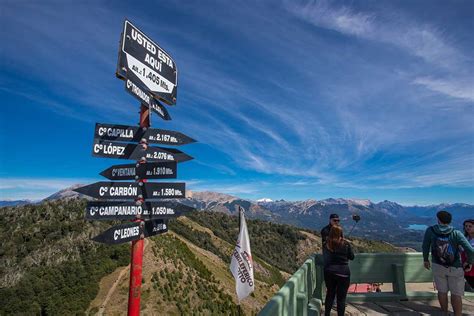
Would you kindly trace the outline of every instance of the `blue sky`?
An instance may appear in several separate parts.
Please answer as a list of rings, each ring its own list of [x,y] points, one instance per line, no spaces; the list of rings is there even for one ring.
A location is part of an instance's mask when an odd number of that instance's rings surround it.
[[[92,158],[91,150],[95,122],[134,125],[138,122],[138,102],[124,90],[124,84],[114,76],[120,34],[125,16],[169,52],[179,68],[178,105],[168,108],[173,120],[168,122],[152,117],[152,127],[181,131],[200,142],[179,147],[196,159],[179,165],[179,180],[186,181],[190,190],[208,190],[232,194],[246,198],[321,199],[330,197],[365,198],[377,201],[386,199],[405,204],[431,204],[443,202],[474,202],[474,2],[470,1],[281,1],[238,2],[234,1],[139,2],[99,1],[7,1],[2,4],[0,36],[0,100],[0,199],[41,198],[75,183],[88,183],[100,180],[99,172],[113,164],[126,163],[122,160]]]

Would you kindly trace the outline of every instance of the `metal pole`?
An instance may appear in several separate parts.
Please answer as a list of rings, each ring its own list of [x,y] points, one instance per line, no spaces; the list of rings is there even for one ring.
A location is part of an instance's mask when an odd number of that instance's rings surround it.
[[[142,270],[143,256],[144,242],[143,238],[136,241],[132,241],[131,248],[130,280],[129,287],[128,314],[130,316],[138,316],[140,313],[141,285],[142,281]],[[140,127],[150,127],[150,113],[148,108],[141,104],[140,115]],[[146,180],[140,179],[141,182],[145,182]],[[141,221],[139,218],[134,221]]]
[[[355,222],[352,227],[348,235],[347,234],[347,238],[350,237],[351,234],[357,223],[358,222]]]

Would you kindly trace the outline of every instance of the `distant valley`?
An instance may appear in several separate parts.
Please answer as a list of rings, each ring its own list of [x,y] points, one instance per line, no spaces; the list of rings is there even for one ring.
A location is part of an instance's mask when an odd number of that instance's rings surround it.
[[[227,195],[211,192],[193,192],[187,202],[199,209],[203,208],[230,214],[235,214],[235,205],[242,205],[247,211],[250,217],[257,218],[314,230],[319,230],[327,224],[330,213],[337,213],[341,218],[341,222],[347,235],[352,229],[351,235],[369,239],[386,241],[398,246],[414,248],[421,251],[421,243],[424,232],[423,225],[431,225],[436,224],[435,216],[438,211],[444,209],[450,211],[453,215],[453,224],[456,228],[460,229],[464,220],[474,215],[474,205],[460,203],[425,206],[403,206],[397,203],[389,201],[374,203],[369,200],[333,198],[321,200],[288,201],[282,200],[274,201],[267,199],[256,201],[251,201]],[[357,224],[351,219],[354,214],[360,215],[361,219]],[[413,226],[417,229],[409,229]]]

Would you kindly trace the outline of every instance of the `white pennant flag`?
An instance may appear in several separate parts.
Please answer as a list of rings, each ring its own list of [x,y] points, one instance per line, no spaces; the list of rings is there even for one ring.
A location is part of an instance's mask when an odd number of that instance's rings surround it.
[[[250,293],[254,291],[253,259],[251,253],[248,232],[243,210],[239,205],[240,224],[240,228],[238,240],[232,256],[230,269],[236,281],[236,290],[239,302],[243,299],[247,297]]]

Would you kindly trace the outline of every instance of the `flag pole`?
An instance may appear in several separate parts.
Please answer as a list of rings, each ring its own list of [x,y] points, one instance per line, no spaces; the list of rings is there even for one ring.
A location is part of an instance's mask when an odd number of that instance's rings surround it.
[[[238,231],[240,236],[241,220],[241,206],[239,205],[237,205],[237,209],[239,214],[238,227]],[[238,316],[240,316],[242,315],[241,311],[241,307],[239,297],[238,299],[238,305],[237,303],[238,309]]]
[[[240,234],[240,230],[242,218],[242,209],[240,205],[239,206],[239,232]]]

